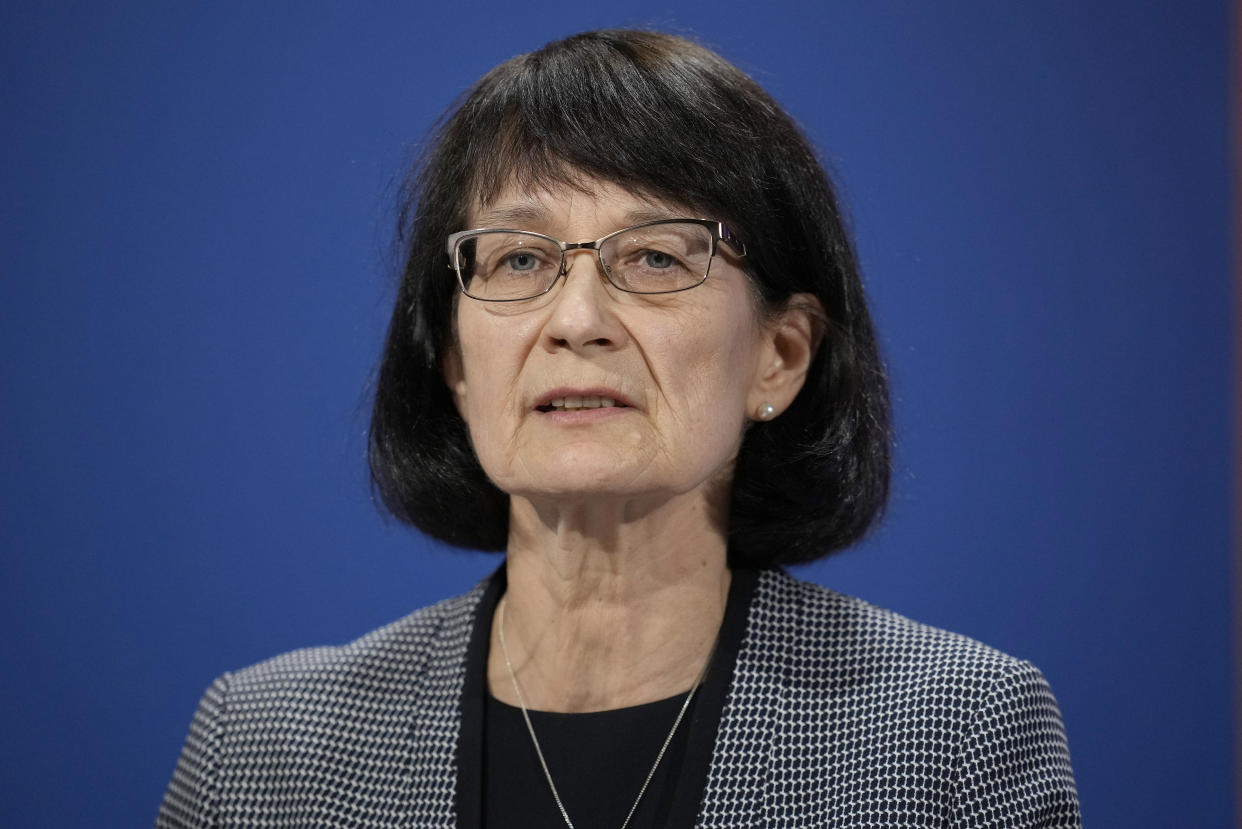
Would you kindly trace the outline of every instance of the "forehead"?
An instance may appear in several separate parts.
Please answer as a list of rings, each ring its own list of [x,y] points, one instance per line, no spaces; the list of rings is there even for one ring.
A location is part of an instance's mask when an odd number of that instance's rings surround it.
[[[678,203],[627,190],[614,183],[587,178],[575,185],[526,186],[514,181],[503,188],[486,204],[474,203],[468,214],[469,227],[505,227],[536,230],[551,233],[567,229],[591,226],[608,230],[660,219],[697,217],[695,212]]]

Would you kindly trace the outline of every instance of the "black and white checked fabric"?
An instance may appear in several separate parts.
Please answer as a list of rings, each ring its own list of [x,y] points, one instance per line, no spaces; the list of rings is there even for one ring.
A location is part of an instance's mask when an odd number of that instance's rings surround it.
[[[1064,730],[1054,698],[1038,669],[965,638],[923,625],[776,571],[767,571],[759,579],[720,726],[698,822],[699,827],[1081,827]],[[157,827],[453,827],[455,823],[456,749],[468,640],[482,584],[469,593],[424,609],[343,647],[296,651],[216,680],[200,704],[156,823]]]
[[[1044,678],[1035,667],[958,635],[931,628],[847,596],[770,571],[759,582],[717,740],[698,825],[712,827],[1081,827],[1076,791],[1060,711]]]

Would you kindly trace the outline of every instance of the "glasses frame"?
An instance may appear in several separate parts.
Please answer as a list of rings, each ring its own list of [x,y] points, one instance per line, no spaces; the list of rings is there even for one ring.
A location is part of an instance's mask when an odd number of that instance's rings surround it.
[[[723,240],[740,258],[747,255],[746,245],[723,222],[707,219],[671,218],[645,222],[620,229],[593,241],[570,243],[545,234],[513,228],[476,228],[451,233],[446,240],[446,252],[449,258],[448,267],[455,272],[462,293],[475,300],[486,302],[510,302],[530,300],[548,294],[568,272],[567,253],[576,250],[593,250],[601,272],[610,285],[624,292],[639,295],[657,295],[681,292],[701,285],[706,279],[716,255],[719,243]],[[706,270],[697,282],[684,287],[661,291],[635,291],[621,286],[614,282],[600,252],[601,246],[615,237],[638,229],[665,224],[695,224],[706,228],[712,233],[712,244]],[[491,298],[478,296],[468,291],[462,272],[459,255],[461,242],[469,237],[487,233],[521,233],[537,237],[553,243],[560,249],[561,257],[557,274],[545,289],[536,294],[513,298]]]

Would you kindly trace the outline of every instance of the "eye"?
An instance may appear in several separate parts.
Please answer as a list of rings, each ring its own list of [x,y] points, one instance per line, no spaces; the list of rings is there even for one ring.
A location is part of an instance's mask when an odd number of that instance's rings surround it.
[[[666,252],[655,250],[648,250],[641,253],[640,260],[644,266],[656,270],[664,270],[677,266],[677,260],[672,256]]]
[[[512,271],[530,271],[535,269],[540,265],[540,261],[533,253],[521,251],[511,254],[505,259],[505,263]]]

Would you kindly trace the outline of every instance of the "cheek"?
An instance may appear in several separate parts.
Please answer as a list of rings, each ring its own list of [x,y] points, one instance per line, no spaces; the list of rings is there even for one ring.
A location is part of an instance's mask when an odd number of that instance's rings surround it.
[[[510,410],[508,402],[515,384],[513,373],[509,368],[498,360],[490,360],[481,354],[473,358],[467,357],[463,381],[460,385],[459,406],[463,416],[472,429],[493,425]]]
[[[480,456],[491,455],[500,448],[506,425],[516,414],[520,375],[528,349],[528,326],[516,325],[513,319],[497,319],[471,306],[463,306],[458,315],[458,352],[460,356],[460,378],[454,388],[459,410],[469,427],[476,451]]]
[[[746,418],[745,406],[755,362],[756,346],[755,322],[752,314],[723,309],[720,316],[700,320],[681,329],[672,361],[677,367],[678,378],[673,383],[682,390],[679,416],[689,429],[714,442],[739,440]]]

